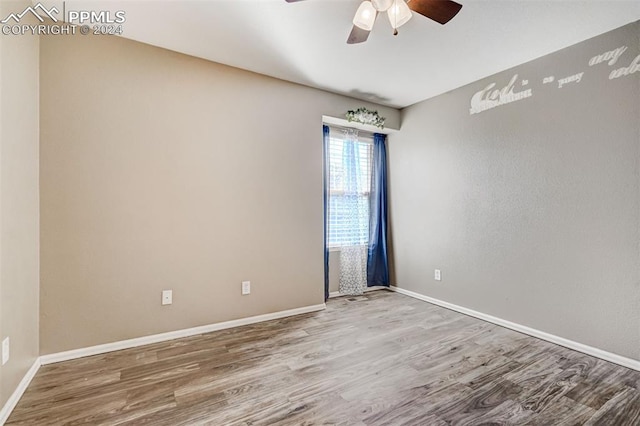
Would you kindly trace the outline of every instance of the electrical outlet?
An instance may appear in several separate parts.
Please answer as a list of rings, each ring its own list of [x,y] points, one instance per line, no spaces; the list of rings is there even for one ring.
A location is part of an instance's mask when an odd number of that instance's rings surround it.
[[[441,271],[439,269],[435,269],[434,272],[434,279],[438,281],[441,281]]]
[[[162,305],[171,305],[172,303],[172,290],[163,290],[162,293]]]
[[[6,337],[2,342],[2,365],[6,364],[8,361],[10,357],[10,341],[9,337]]]
[[[250,294],[251,290],[251,285],[250,281],[243,281],[242,284],[242,295],[246,295]]]

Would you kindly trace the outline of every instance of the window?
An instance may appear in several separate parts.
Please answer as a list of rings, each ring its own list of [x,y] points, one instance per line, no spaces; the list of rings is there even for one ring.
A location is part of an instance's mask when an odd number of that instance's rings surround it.
[[[359,245],[367,245],[369,237],[369,202],[371,187],[371,175],[373,148],[373,134],[353,129],[345,129],[332,127],[331,130],[326,162],[328,175],[327,245],[331,248]]]

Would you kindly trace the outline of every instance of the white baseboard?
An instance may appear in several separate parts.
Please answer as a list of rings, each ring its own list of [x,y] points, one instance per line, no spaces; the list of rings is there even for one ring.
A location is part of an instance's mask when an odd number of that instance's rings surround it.
[[[632,369],[640,371],[640,361],[625,357],[574,341],[554,335],[529,327],[476,311],[470,309],[397,287],[391,286],[389,289],[396,292],[464,314],[504,327],[556,344],[620,365]]]
[[[40,363],[44,365],[115,351],[155,343],[212,332],[266,321],[318,311],[325,309],[327,305],[321,304],[287,310],[245,318],[223,322],[169,332],[98,345],[90,347],[45,355],[40,357]]]
[[[333,298],[342,296],[342,294],[338,291],[334,291],[336,292],[330,292],[329,294],[329,298]]]
[[[0,425],[4,425],[11,413],[26,390],[32,380],[35,376],[41,365],[40,358],[37,358],[18,385],[17,387],[0,411]]]

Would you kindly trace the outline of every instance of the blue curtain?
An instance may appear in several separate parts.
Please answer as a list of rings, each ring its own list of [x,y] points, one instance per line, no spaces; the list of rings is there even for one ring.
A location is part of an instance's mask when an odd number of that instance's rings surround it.
[[[374,133],[373,163],[372,172],[370,206],[369,240],[367,264],[367,286],[389,286],[389,277],[387,247],[387,187],[386,154],[386,135]]]
[[[327,240],[328,236],[327,227],[328,201],[328,192],[329,188],[328,183],[328,155],[330,131],[328,126],[323,125],[323,183],[324,193],[323,197],[324,227],[324,284],[325,302],[329,297],[329,254]]]

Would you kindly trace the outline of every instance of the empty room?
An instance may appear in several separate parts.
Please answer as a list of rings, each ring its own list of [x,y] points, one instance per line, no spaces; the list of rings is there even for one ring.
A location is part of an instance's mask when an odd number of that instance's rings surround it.
[[[640,426],[640,1],[627,0],[0,0],[0,426],[85,425],[419,425],[579,425]]]

